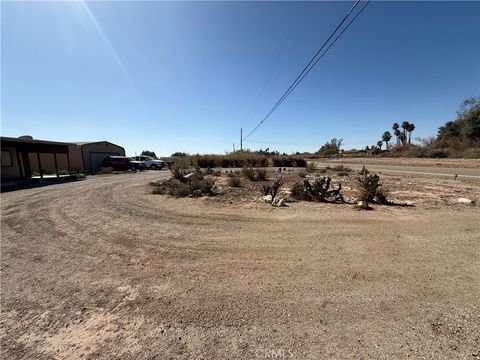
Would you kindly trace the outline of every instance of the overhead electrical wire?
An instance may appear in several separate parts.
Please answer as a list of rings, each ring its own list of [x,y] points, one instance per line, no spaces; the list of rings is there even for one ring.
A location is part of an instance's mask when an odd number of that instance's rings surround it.
[[[342,35],[364,10],[371,1],[369,0],[364,5],[348,23],[343,29],[328,46],[322,54],[321,52],[345,22],[352,12],[353,12],[360,2],[360,0],[357,1],[341,21],[332,33],[308,63],[287,90],[283,94],[269,112],[262,119],[243,139],[244,141],[253,134],[273,113],[280,105],[291,93],[319,61],[328,51]]]

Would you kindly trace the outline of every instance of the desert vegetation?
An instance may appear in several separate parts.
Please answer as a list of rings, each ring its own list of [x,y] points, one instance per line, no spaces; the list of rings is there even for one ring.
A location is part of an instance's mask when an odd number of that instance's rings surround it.
[[[381,182],[378,174],[371,173],[365,166],[361,171],[354,171],[348,167],[343,165],[321,168],[307,164],[306,170],[288,170],[279,172],[273,169],[257,168],[246,166],[241,169],[228,170],[191,168],[187,169],[179,165],[174,165],[170,170],[171,174],[170,178],[152,182],[150,184],[152,194],[161,194],[176,197],[211,197],[217,195],[221,198],[227,199],[232,203],[237,197],[254,202],[261,201],[276,206],[285,206],[290,202],[300,201],[354,205],[362,209],[372,209],[368,204],[383,205],[395,205],[394,201],[388,199],[390,193]],[[264,198],[259,198],[257,194],[261,194]],[[345,185],[348,192],[344,193]]]

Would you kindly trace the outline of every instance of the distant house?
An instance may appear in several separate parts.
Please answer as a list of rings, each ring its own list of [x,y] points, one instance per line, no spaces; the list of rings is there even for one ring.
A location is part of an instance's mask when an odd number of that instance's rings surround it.
[[[106,141],[73,143],[69,142],[58,142],[34,139],[30,136],[25,136],[18,138],[4,137],[0,137],[1,143],[1,181],[27,179],[32,177],[32,173],[38,173],[41,177],[45,174],[58,174],[62,170],[68,171],[72,169],[76,169],[85,170],[89,172],[97,172],[102,166],[103,159],[107,156],[112,155],[116,155],[125,156],[125,151],[123,147]]]

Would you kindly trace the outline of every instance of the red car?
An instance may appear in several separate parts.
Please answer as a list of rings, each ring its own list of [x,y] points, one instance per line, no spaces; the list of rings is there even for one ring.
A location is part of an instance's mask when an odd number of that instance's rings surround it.
[[[134,171],[139,170],[141,171],[145,169],[145,163],[138,161],[136,161],[132,158],[127,157],[123,156],[107,156],[103,161],[103,167],[110,167],[116,170],[130,170]]]

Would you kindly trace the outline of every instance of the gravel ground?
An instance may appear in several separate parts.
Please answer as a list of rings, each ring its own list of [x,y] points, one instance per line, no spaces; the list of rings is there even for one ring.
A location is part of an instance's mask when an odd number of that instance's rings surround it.
[[[257,201],[225,203],[211,198],[175,198],[149,194],[147,182],[169,175],[164,171],[90,177],[83,181],[1,194],[1,354],[3,359],[113,359],[266,359],[270,358],[301,359],[472,359],[480,357],[480,224],[478,207],[428,203],[411,208],[395,207],[376,207],[375,211],[354,211],[350,205],[294,203],[285,208],[275,208]],[[479,183],[464,183],[477,193]]]

